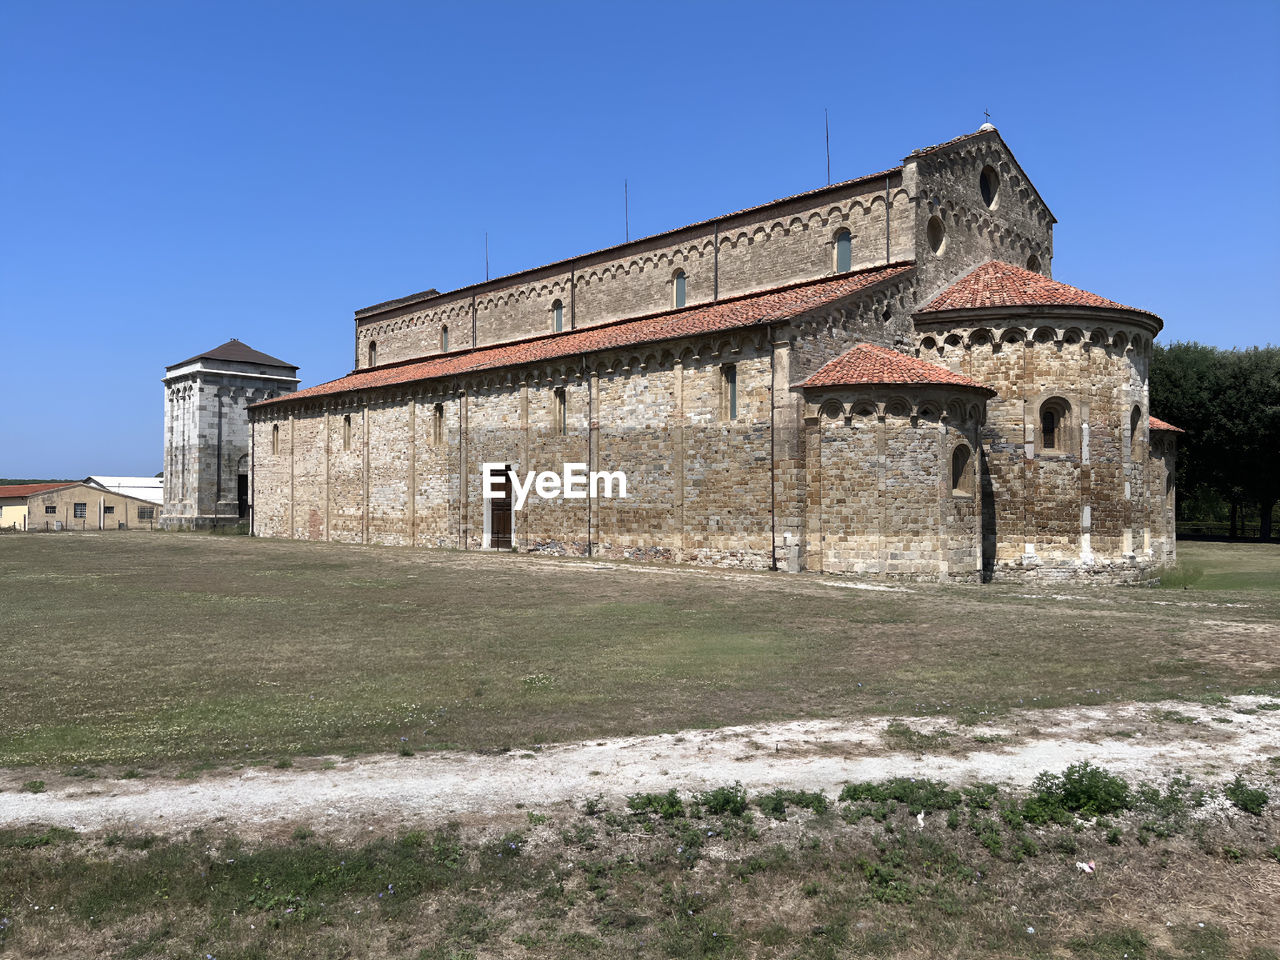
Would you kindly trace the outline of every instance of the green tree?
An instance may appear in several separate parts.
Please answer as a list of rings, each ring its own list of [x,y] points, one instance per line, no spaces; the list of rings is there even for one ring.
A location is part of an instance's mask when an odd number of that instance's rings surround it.
[[[1150,379],[1151,412],[1187,431],[1179,437],[1178,476],[1180,517],[1186,519],[1188,508],[1220,499],[1230,505],[1231,533],[1235,535],[1240,507],[1256,503],[1261,515],[1261,537],[1268,540],[1272,533],[1271,514],[1280,496],[1280,347],[1252,347],[1245,350],[1225,350],[1192,342],[1177,342],[1167,346],[1156,345]]]

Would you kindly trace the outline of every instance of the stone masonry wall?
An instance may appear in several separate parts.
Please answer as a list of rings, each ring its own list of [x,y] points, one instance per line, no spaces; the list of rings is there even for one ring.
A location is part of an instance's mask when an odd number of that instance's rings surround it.
[[[500,463],[514,467],[523,482],[529,470],[561,472],[565,463],[587,463],[590,470],[621,470],[627,474],[627,499],[543,499],[532,490],[522,510],[514,511],[513,538],[518,549],[576,555],[678,559],[766,568],[770,561],[769,428],[770,348],[764,336],[744,341],[705,344],[702,353],[603,357],[589,370],[545,370],[465,384],[465,394],[438,398],[426,394],[380,395],[309,404],[293,413],[259,414],[254,427],[259,451],[254,479],[255,531],[258,535],[390,544],[489,546],[488,504],[483,495],[481,464]],[[728,363],[738,372],[737,417],[729,417],[723,374]],[[559,426],[557,391],[564,391],[564,430]],[[435,441],[435,403],[441,406],[441,438]],[[460,480],[468,494],[459,504]]]
[[[448,325],[450,350],[471,346],[473,304],[478,346],[553,332],[553,303],[561,301],[565,330],[674,308],[676,270],[686,272],[686,305],[710,303],[721,298],[836,274],[835,235],[841,228],[851,231],[851,270],[912,258],[916,244],[913,235],[914,211],[896,173],[889,177],[890,220],[886,247],[885,179],[873,178],[823,192],[821,198],[805,197],[660,236],[575,260],[572,264],[539,269],[408,304],[360,312],[356,332],[356,366],[368,366],[370,341],[376,342],[378,365],[439,352],[442,327]]]
[[[977,460],[975,453],[981,406],[978,396],[948,396],[931,389],[915,400],[884,390],[857,395],[827,390],[811,398],[811,414],[806,421],[809,446],[808,526],[810,569],[868,576],[976,581],[980,575],[981,527],[976,495]],[[966,493],[952,489],[951,456],[958,444],[969,449]]]
[[[992,258],[1038,271],[1051,278],[1053,216],[1000,138],[993,132],[923,155],[908,157],[904,166],[904,187],[913,198],[915,219],[911,232],[915,245],[910,256],[916,260],[919,276],[917,293],[921,307],[973,267]],[[992,206],[988,206],[982,192],[982,173],[988,168],[995,171],[997,184]],[[928,221],[936,217],[942,228],[942,244],[936,250],[932,244]]]
[[[253,403],[294,389],[297,380],[280,378],[283,369],[220,360],[209,365],[199,362],[166,376],[164,431],[164,504],[159,514],[161,527],[207,526],[217,518],[234,522],[239,514],[238,475],[249,472],[251,437],[248,408]]]
[[[965,326],[930,320],[919,330],[919,354],[998,390],[989,404],[982,440],[985,451],[985,525],[989,528],[985,562],[988,572],[1000,578],[1055,578],[1085,575],[1114,582],[1141,579],[1156,563],[1148,532],[1154,504],[1148,501],[1144,447],[1147,412],[1146,378],[1151,348],[1150,331],[1134,321],[1083,313],[1076,315],[1006,315],[984,321],[975,317]],[[1046,403],[1057,402],[1063,411],[1055,448],[1045,448],[1041,415]],[[1135,415],[1140,424],[1136,440],[1129,433]]]

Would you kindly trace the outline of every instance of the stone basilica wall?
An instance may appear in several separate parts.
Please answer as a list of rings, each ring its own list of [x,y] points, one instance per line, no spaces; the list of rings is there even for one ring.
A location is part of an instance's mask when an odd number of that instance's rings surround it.
[[[908,156],[900,168],[560,263],[441,294],[403,298],[356,312],[355,366],[370,366],[370,343],[376,343],[378,365],[440,352],[446,326],[450,351],[539,335],[554,331],[554,303],[562,304],[564,330],[673,309],[676,271],[685,272],[687,306],[837,274],[835,239],[841,229],[851,232],[851,270],[913,259],[919,264],[915,305],[921,305],[976,264],[995,258],[1051,274],[1053,216],[996,132],[992,131]],[[933,246],[929,226],[935,217],[941,228],[941,244]],[[993,192],[983,194],[983,172],[991,170]]]
[[[994,130],[910,156],[886,177],[876,177],[449,294],[382,304],[357,314],[357,365],[366,366],[370,341],[376,341],[378,365],[437,352],[447,323],[451,350],[470,346],[473,318],[482,345],[551,331],[553,300],[563,302],[565,329],[671,309],[673,271],[686,271],[689,306],[724,297],[835,273],[835,231],[851,230],[853,269],[885,262],[885,210],[889,210],[890,259],[915,261],[915,269],[813,315],[720,336],[652,344],[642,349],[299,401],[253,412],[255,533],[301,539],[478,549],[490,546],[491,513],[483,495],[482,463],[510,464],[521,475],[581,461],[592,471],[626,471],[627,499],[543,500],[535,494],[513,516],[514,549],[562,554],[679,561],[858,575],[956,580],[1090,578],[1108,582],[1136,581],[1174,558],[1172,474],[1176,441],[1148,431],[1147,379],[1157,319],[1136,311],[1066,307],[919,314],[936,293],[980,263],[996,258],[1050,275],[1054,218]],[[961,373],[995,391],[916,384],[898,389],[804,389],[800,385],[827,362],[862,341],[896,348]],[[1052,447],[1044,442],[1041,414],[1046,404],[1058,404],[1063,418]],[[731,363],[737,372],[738,416],[726,415],[724,369]]]
[[[391,391],[297,406],[290,414],[255,417],[255,532],[261,535],[350,542],[477,548],[488,546],[482,463],[510,464],[522,477],[528,470],[560,472],[564,463],[585,462],[591,470],[625,470],[629,495],[626,499],[544,500],[532,492],[523,509],[513,513],[515,549],[573,555],[601,556],[674,559],[762,568],[770,565],[770,346],[760,331],[747,339],[632,356],[603,357],[589,369],[530,370],[513,377],[459,381],[457,386]],[[731,363],[738,373],[738,417],[726,416],[722,367]],[[557,391],[564,391],[565,429],[560,433]]]
[[[446,325],[450,351],[472,346],[472,310],[480,346],[553,332],[553,303],[562,303],[564,330],[671,310],[674,305],[676,270],[685,271],[687,307],[790,283],[836,275],[835,234],[843,228],[851,232],[851,270],[912,258],[915,244],[911,233],[914,215],[898,174],[889,175],[890,224],[886,248],[886,180],[882,176],[823,193],[821,200],[806,197],[663,235],[585,257],[406,304],[371,308],[357,313],[356,367],[369,366],[369,342],[376,342],[378,365],[439,352]]]
[[[999,394],[989,402],[981,439],[984,455],[984,528],[989,539],[983,554],[988,574],[1003,579],[1089,576],[1110,581],[1142,580],[1154,566],[1173,561],[1172,520],[1166,516],[1164,484],[1168,470],[1149,456],[1147,379],[1155,324],[1133,313],[1117,311],[1060,312],[1055,316],[1020,314],[1011,310],[998,316],[968,317],[962,327],[947,319],[921,322],[917,353],[990,386]],[[1047,403],[1063,412],[1053,447],[1046,446],[1041,415]]]
[[[871,392],[830,391],[813,397],[806,422],[808,491],[807,504],[807,569],[831,573],[973,581],[981,579],[981,520],[977,497],[978,435],[984,396],[975,392],[930,388],[910,392],[884,388]],[[962,468],[953,476],[953,454],[958,446],[968,454]]]

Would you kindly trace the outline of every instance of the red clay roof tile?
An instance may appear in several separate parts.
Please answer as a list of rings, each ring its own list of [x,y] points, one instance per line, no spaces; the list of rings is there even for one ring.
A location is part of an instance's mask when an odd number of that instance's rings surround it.
[[[807,387],[862,385],[929,384],[941,384],[980,390],[994,395],[996,391],[970,378],[924,360],[908,356],[890,348],[862,342],[826,364],[802,384]]]
[[[787,319],[855,294],[881,282],[907,273],[914,265],[906,262],[876,267],[816,282],[812,281],[654,315],[552,334],[515,342],[438,355],[402,363],[356,371],[339,379],[260,402],[256,407],[345,392],[422,381],[686,337],[759,325]]]
[[[1151,430],[1176,432],[1181,433],[1186,433],[1183,429],[1170,424],[1153,416],[1149,416],[1149,429]]]
[[[19,497],[27,497],[53,489],[76,485],[75,481],[68,482],[41,483],[0,486],[0,497],[6,498]]]
[[[922,314],[953,310],[1027,306],[1080,306],[1115,309],[1145,313],[1149,312],[1117,303],[1094,294],[1050,279],[1038,273],[999,261],[988,261],[954,283],[918,312]]]

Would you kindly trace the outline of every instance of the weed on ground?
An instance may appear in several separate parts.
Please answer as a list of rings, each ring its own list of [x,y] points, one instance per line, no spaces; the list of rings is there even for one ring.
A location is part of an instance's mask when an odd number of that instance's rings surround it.
[[[846,784],[836,800],[797,790],[750,794],[737,783],[688,796],[678,790],[636,795],[614,809],[598,799],[544,813],[526,811],[485,827],[453,825],[375,837],[319,837],[303,824],[275,839],[249,843],[233,832],[204,828],[173,839],[126,832],[88,838],[66,829],[0,832],[6,868],[0,881],[0,953],[17,956],[444,957],[952,957],[1264,957],[1280,926],[1268,903],[1240,892],[1274,890],[1280,876],[1274,811],[1240,818],[1212,812],[1214,792],[1182,778],[1159,784],[1129,783],[1102,768],[1082,764],[1042,776],[1031,793],[1012,793],[988,783],[957,789],[943,782],[905,779]]]

